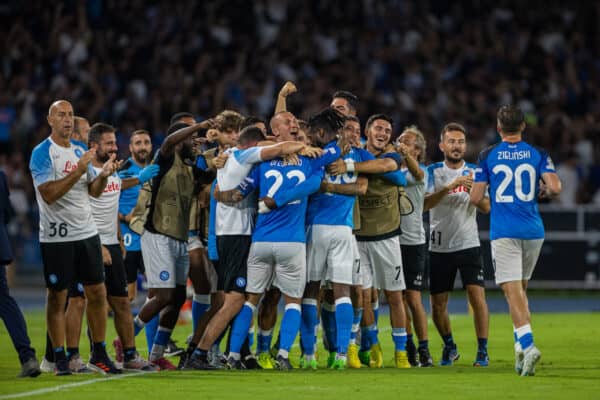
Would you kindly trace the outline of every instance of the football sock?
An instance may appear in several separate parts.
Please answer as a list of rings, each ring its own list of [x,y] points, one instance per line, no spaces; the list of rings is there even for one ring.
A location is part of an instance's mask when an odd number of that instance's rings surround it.
[[[195,332],[199,321],[204,313],[210,308],[210,294],[194,294],[192,304],[192,315],[193,333]]]
[[[239,354],[244,343],[248,336],[249,327],[252,323],[256,308],[253,304],[247,301],[233,321],[232,327],[230,333],[230,343],[229,354],[234,353]]]
[[[270,349],[272,338],[273,329],[266,330],[263,330],[259,328],[257,338],[257,353],[268,353]]]
[[[328,345],[329,352],[336,351],[337,347],[337,337],[335,315],[335,306],[329,303],[323,302],[321,309],[321,316],[324,332]]]
[[[455,346],[455,343],[454,343],[452,334],[451,333],[447,335],[442,335],[442,339],[444,343],[445,346]]]
[[[392,328],[392,337],[395,347],[395,351],[405,351],[406,349],[406,344],[407,338],[406,329],[404,328]]]
[[[350,297],[340,297],[335,302],[335,310],[336,338],[337,348],[332,348],[332,350],[336,350],[340,354],[346,354],[350,340],[350,336],[352,328],[353,318],[354,314]]]
[[[154,341],[153,345],[151,350],[149,359],[153,362],[163,357],[165,349],[169,341],[172,331],[171,329],[165,327],[159,326]]]
[[[150,320],[146,325],[145,323],[145,334],[147,342],[148,348],[148,354],[152,353],[151,352],[152,346],[158,330],[160,316],[158,314]]]
[[[301,313],[300,337],[305,357],[314,355],[315,351],[315,328],[318,324],[319,320],[318,319],[317,300],[315,299],[306,298],[302,300]]]
[[[527,351],[532,345],[533,347],[534,341],[532,331],[530,324],[526,324],[516,329],[517,336],[523,352]]]
[[[301,312],[301,308],[300,304],[290,303],[285,305],[285,311],[281,322],[280,335],[280,355],[282,350],[286,352],[289,352],[294,342],[300,328]]]
[[[354,309],[353,317],[351,334],[350,337],[350,343],[352,344],[356,344],[356,339],[358,332],[360,328],[360,322],[362,318],[363,309],[359,307]]]

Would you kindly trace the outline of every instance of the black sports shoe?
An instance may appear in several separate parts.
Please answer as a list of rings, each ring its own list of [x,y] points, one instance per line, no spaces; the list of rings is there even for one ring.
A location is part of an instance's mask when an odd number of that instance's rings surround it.
[[[28,360],[24,363],[22,364],[21,373],[17,376],[20,377],[36,377],[40,375],[41,373],[40,366],[38,361],[34,355],[33,357]]]
[[[55,366],[55,375],[58,376],[63,376],[70,375],[72,374],[71,370],[69,366],[69,362],[67,359],[64,359],[56,361]]]
[[[183,370],[216,370],[217,368],[209,363],[207,359],[193,355],[187,358],[187,360],[182,369]]]
[[[276,368],[279,370],[285,371],[294,369],[290,362],[289,358],[283,358],[285,357],[279,355],[276,359],[275,364],[276,364]]]
[[[420,367],[432,367],[434,366],[432,358],[429,351],[428,347],[422,347],[418,349],[418,350],[419,361]]]
[[[244,364],[243,364],[241,360],[230,357],[230,358],[227,359],[227,369],[236,370],[245,370],[246,368]]]
[[[185,351],[186,350],[177,346],[175,341],[171,340],[170,339],[165,349],[164,354],[165,357],[171,357],[178,356],[184,353]]]
[[[188,352],[186,350],[181,356],[179,360],[179,362],[177,366],[177,369],[182,370],[184,367],[187,361],[190,356]]]
[[[242,362],[245,368],[250,370],[253,369],[262,369],[262,368],[258,362],[254,355],[248,355]]]
[[[101,355],[96,356],[93,352],[88,363],[88,368],[94,371],[98,372],[102,374],[121,374],[122,370],[116,367],[112,360],[108,356],[106,353]]]
[[[413,367],[418,367],[419,363],[417,359],[417,349],[414,344],[411,339],[411,341],[408,341],[406,346],[407,356],[409,362],[412,368]]]

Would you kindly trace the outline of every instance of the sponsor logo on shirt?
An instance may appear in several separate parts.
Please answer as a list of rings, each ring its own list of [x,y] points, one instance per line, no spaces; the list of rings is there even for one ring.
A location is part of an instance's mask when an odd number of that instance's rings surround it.
[[[121,187],[121,186],[118,182],[114,182],[114,181],[107,184],[103,192],[106,193],[112,192],[116,192],[120,191]]]
[[[77,169],[77,163],[74,163],[69,160],[67,160],[64,167],[62,172],[66,174],[68,174]]]

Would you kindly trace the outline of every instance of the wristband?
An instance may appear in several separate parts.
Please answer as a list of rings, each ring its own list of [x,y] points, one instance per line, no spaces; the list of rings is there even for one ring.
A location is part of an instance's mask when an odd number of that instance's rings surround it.
[[[349,172],[354,172],[355,170],[355,164],[354,160],[350,159],[345,159],[344,162],[346,166],[346,171]]]
[[[264,202],[265,201],[260,200],[258,204],[258,212],[259,214],[263,214],[267,213],[271,211],[266,205]]]

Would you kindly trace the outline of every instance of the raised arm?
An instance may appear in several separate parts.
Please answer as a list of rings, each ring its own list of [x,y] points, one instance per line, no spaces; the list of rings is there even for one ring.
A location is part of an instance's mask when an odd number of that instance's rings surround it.
[[[171,157],[174,153],[175,146],[189,137],[194,133],[202,129],[211,129],[214,125],[214,121],[211,119],[209,119],[181,129],[180,129],[167,136],[160,148],[160,152],[162,156],[167,157]]]
[[[419,182],[423,180],[424,176],[424,172],[420,167],[417,160],[416,160],[409,154],[408,148],[405,144],[401,143],[399,146],[398,150],[404,159],[409,172],[414,177],[415,181]]]
[[[287,111],[287,106],[286,102],[287,96],[297,91],[297,89],[293,82],[287,81],[281,89],[278,95],[274,114],[282,112]]]
[[[130,188],[139,184],[143,184],[157,175],[158,175],[160,168],[157,164],[151,164],[142,169],[137,176],[122,179],[121,190],[126,190]]]

